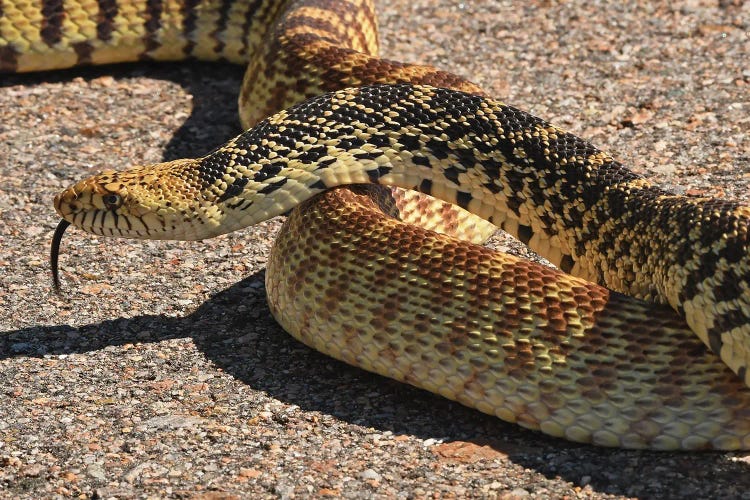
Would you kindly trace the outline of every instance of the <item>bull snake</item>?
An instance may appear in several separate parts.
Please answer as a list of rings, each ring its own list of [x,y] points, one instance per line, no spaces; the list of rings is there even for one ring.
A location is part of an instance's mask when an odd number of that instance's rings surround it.
[[[139,168],[122,173],[107,172],[74,185],[56,198],[55,207],[63,218],[53,242],[53,259],[68,223],[98,234],[147,238],[200,239],[231,231],[292,210],[268,260],[267,287],[270,308],[281,325],[302,342],[345,362],[421,387],[511,422],[579,442],[635,448],[750,449],[750,423],[746,339],[749,332],[748,208],[732,202],[674,196],[652,185],[589,144],[523,112],[486,97],[478,87],[448,72],[378,59],[372,6],[366,1],[117,2],[71,4],[48,0],[36,6],[19,1],[0,11],[0,70],[16,72],[137,59],[219,58],[249,64],[239,101],[241,122],[251,129],[204,157]],[[578,279],[456,239],[481,240],[493,228],[476,215],[508,231]],[[375,186],[337,187],[369,182],[421,191],[468,210],[474,216],[431,199]],[[441,234],[413,225],[427,214],[438,214],[428,223]],[[670,305],[677,311],[628,298],[619,292]],[[295,107],[263,118],[306,98],[354,85],[307,101]],[[726,362],[703,349],[698,336]]]

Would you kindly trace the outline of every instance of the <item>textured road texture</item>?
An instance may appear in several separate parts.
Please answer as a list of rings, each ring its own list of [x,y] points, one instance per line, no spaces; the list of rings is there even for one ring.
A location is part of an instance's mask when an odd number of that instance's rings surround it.
[[[69,230],[62,251],[64,297],[51,293],[47,253],[56,218],[51,199],[63,187],[98,170],[201,154],[238,132],[235,104],[242,69],[209,64],[140,64],[0,78],[0,497],[116,497],[265,498],[343,497],[648,498],[750,498],[750,453],[654,453],[594,448],[543,437],[440,398],[332,361],[289,338],[269,316],[263,282],[267,253],[279,220],[201,243],[147,242],[104,239]],[[426,62],[469,77],[500,98],[588,138],[640,173],[649,174],[676,191],[750,200],[750,2],[723,0],[554,2],[384,0],[378,1],[384,55],[401,60]],[[500,249],[517,246],[499,238]]]

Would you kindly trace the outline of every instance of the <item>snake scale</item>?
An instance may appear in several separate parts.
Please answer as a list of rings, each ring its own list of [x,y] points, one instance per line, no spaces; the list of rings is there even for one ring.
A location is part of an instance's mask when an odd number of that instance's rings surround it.
[[[750,375],[746,370],[750,356],[750,208],[725,200],[676,196],[651,184],[588,143],[522,111],[487,97],[477,86],[457,76],[432,68],[379,59],[373,7],[367,0],[142,0],[0,0],[0,71],[20,72],[141,59],[220,59],[248,65],[239,101],[241,123],[249,130],[203,157],[101,174],[73,185],[55,198],[55,208],[63,218],[53,239],[53,275],[61,236],[69,224],[97,234],[140,238],[203,239],[290,212],[268,260],[266,284],[270,310],[284,329],[306,344],[347,363],[415,385],[522,426],[579,442],[631,448],[676,449],[750,449]],[[558,271],[477,246],[496,226],[506,230],[560,267]]]

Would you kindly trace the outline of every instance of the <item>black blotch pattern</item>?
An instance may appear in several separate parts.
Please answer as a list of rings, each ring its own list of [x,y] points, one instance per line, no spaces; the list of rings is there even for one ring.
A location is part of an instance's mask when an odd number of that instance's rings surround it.
[[[41,8],[42,16],[42,26],[40,32],[41,37],[45,44],[51,47],[60,42],[62,38],[62,33],[63,23],[65,16],[65,12],[62,0],[43,0]]]
[[[231,0],[222,0],[219,7],[219,16],[214,29],[211,34],[212,39],[216,40],[216,44],[214,47],[214,52],[218,54],[222,52],[226,45],[224,41],[225,37],[223,35],[227,27],[231,8],[234,2]]]
[[[367,142],[375,147],[380,148],[390,147],[391,142],[387,135],[378,133],[374,133],[369,137]]]
[[[402,144],[407,150],[412,151],[416,151],[421,149],[421,143],[416,135],[406,133],[402,135],[398,138],[398,142]]]
[[[279,189],[287,183],[288,179],[285,177],[269,184],[268,184],[257,192],[264,194],[269,194]]]
[[[740,285],[743,281],[743,277],[740,276],[731,268],[724,271],[724,276],[721,284],[713,289],[714,294],[716,301],[731,301],[739,299],[742,295],[743,291]]]
[[[430,161],[428,160],[430,159],[425,156],[420,154],[417,154],[413,156],[412,161],[415,165],[430,167],[431,165]]]
[[[366,141],[358,137],[350,136],[340,138],[337,147],[343,150],[349,151],[349,150],[362,148]]]
[[[194,40],[194,34],[197,24],[198,13],[197,8],[201,0],[185,0],[179,9],[183,19],[182,24],[182,31],[185,35],[187,42],[183,50],[185,54],[191,55],[196,44]],[[113,24],[111,24],[107,30],[109,34],[108,37],[111,37],[111,32],[113,28]],[[101,1],[108,1],[116,4],[115,0],[99,0],[101,6]],[[96,27],[99,33],[99,26]],[[100,36],[100,39],[105,39]]]
[[[526,225],[522,225],[518,224],[518,239],[525,244],[528,244],[533,234],[532,228]]]
[[[459,182],[458,177],[461,172],[464,172],[464,170],[459,171],[455,166],[451,166],[444,169],[444,176],[449,180],[458,185]]]
[[[254,181],[258,182],[262,182],[269,178],[274,177],[280,173],[282,169],[282,165],[272,164],[267,164],[262,167],[254,176]],[[244,179],[243,187],[247,183],[247,179]],[[234,182],[237,183],[237,181]]]
[[[391,172],[392,168],[388,166],[379,166],[378,168],[366,171],[367,174],[370,181],[374,183],[378,183],[380,178],[385,175]]]
[[[448,146],[446,142],[432,137],[427,141],[425,145],[427,149],[435,158],[439,159],[443,159],[448,158],[449,154],[447,150],[449,150]]]
[[[467,209],[469,204],[473,198],[471,194],[466,192],[458,191],[456,195],[456,199],[458,206],[464,209]]]
[[[307,164],[317,163],[319,160],[328,154],[328,148],[323,145],[314,145],[305,150],[300,150],[296,152],[295,158]]]
[[[248,183],[249,179],[242,177],[240,177],[235,179],[233,183],[229,186],[227,188],[223,194],[219,197],[219,202],[222,202],[228,199],[239,195],[243,192],[244,186]]]
[[[106,41],[111,40],[114,29],[114,23],[120,8],[116,0],[98,0],[97,2],[99,9],[97,17],[97,36],[99,40]]]
[[[374,160],[382,156],[382,153],[378,151],[374,152],[363,152],[354,154],[353,157],[359,160]]]
[[[572,270],[575,263],[574,259],[569,255],[564,255],[561,260],[559,264],[561,270],[566,273],[570,273]]]
[[[146,32],[146,48],[145,52],[141,57],[141,59],[149,60],[148,53],[158,48],[161,44],[157,36],[157,33],[162,26],[162,19],[161,19],[164,9],[163,0],[146,0],[145,16],[144,28]]]

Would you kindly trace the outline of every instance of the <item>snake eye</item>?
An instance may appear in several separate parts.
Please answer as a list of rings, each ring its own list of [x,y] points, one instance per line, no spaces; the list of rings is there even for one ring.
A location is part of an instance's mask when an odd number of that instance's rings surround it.
[[[117,194],[112,193],[103,196],[102,201],[107,209],[112,210],[119,208],[122,204],[122,200],[121,196]]]

